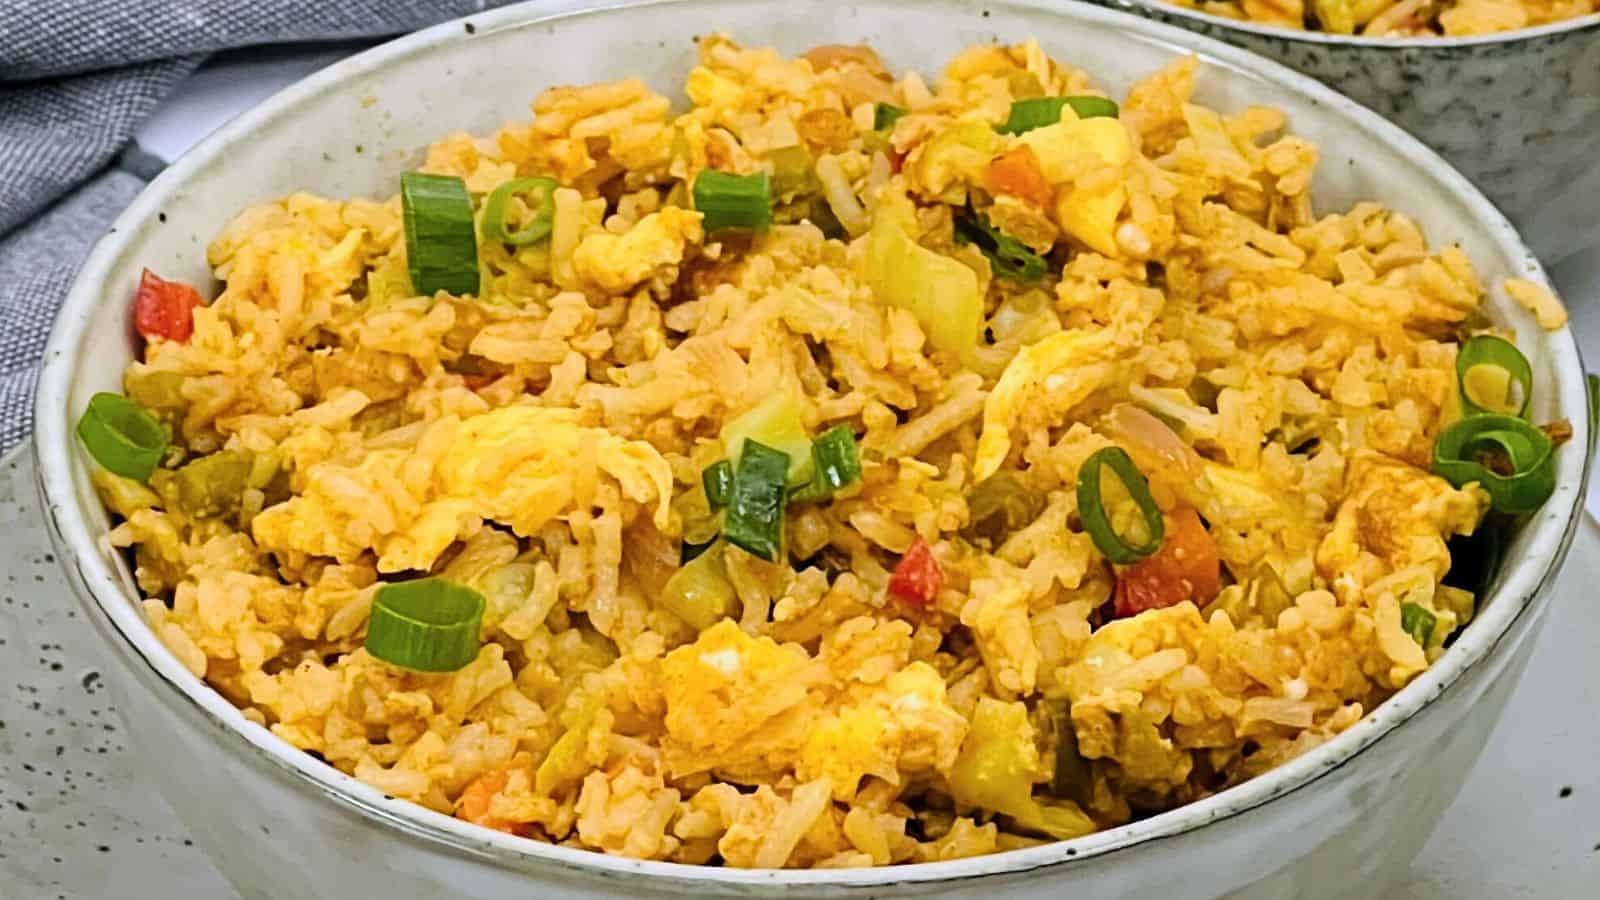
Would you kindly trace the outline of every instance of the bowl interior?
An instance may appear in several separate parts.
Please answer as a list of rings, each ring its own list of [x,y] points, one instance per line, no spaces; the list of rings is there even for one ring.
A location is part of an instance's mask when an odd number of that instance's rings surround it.
[[[1047,52],[1091,73],[1099,85],[1118,98],[1139,78],[1192,51],[1203,60],[1197,100],[1227,112],[1268,104],[1287,111],[1291,130],[1321,146],[1316,192],[1319,212],[1341,211],[1357,201],[1381,199],[1419,222],[1434,245],[1460,244],[1490,287],[1489,313],[1513,328],[1536,373],[1534,418],[1567,417],[1583,433],[1588,424],[1576,348],[1568,331],[1544,332],[1498,286],[1506,276],[1544,280],[1538,264],[1487,201],[1429,151],[1351,102],[1280,67],[1180,30],[1083,5],[1040,2],[973,4],[951,0],[914,4],[874,0],[828,9],[826,16],[791,0],[683,0],[644,4],[541,3],[489,13],[422,33],[336,65],[228,125],[166,173],[124,214],[85,268],[57,325],[42,377],[37,420],[45,489],[63,538],[106,616],[164,676],[258,744],[274,741],[182,670],[143,626],[127,564],[103,541],[110,524],[89,483],[90,461],[69,434],[93,392],[120,389],[122,371],[135,353],[128,303],[143,268],[196,284],[211,284],[205,245],[244,206],[298,191],[382,199],[396,192],[399,174],[420,162],[422,147],[454,132],[487,133],[508,120],[528,119],[531,99],[546,86],[638,77],[675,99],[695,58],[695,36],[723,30],[747,45],[773,45],[789,55],[821,43],[872,43],[896,70],[915,68],[931,81],[954,53],[972,44],[1037,38]],[[1515,540],[1507,579],[1526,567],[1525,582],[1501,606],[1529,602],[1533,585],[1559,552],[1582,481],[1582,453],[1562,456],[1559,494]],[[1182,810],[1080,841],[1080,857],[1200,821]],[[1453,652],[1463,666],[1486,651],[1517,610],[1495,611],[1472,626],[1485,632],[1482,640],[1464,639]],[[351,794],[362,788],[283,746],[284,763]],[[1325,756],[1262,778],[1308,779]],[[1329,742],[1318,753],[1347,755],[1359,747],[1354,739]],[[424,812],[414,814],[442,831],[466,827]],[[1452,677],[1442,663],[1419,681]],[[1026,861],[1049,861],[1050,848],[1035,848]],[[876,875],[819,875],[843,881]],[[517,852],[556,853],[530,844]]]

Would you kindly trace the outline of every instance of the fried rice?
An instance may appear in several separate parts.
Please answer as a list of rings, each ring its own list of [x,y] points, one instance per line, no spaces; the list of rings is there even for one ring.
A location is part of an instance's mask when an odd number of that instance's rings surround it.
[[[279,738],[396,797],[530,839],[639,858],[748,867],[849,867],[953,859],[1090,833],[1227,789],[1327,741],[1422,672],[1473,614],[1474,594],[1445,584],[1451,537],[1474,532],[1489,502],[1476,484],[1457,489],[1426,470],[1435,436],[1460,415],[1454,361],[1461,337],[1484,328],[1484,286],[1458,247],[1430,248],[1416,222],[1373,202],[1319,214],[1310,193],[1319,152],[1266,107],[1217,112],[1192,102],[1197,62],[1181,59],[1131,88],[1117,118],[1075,118],[1017,136],[994,131],[1018,98],[1096,94],[1089,76],[1027,44],[966,50],[932,84],[913,72],[895,79],[866,47],[821,47],[793,60],[719,36],[701,39],[684,112],[637,80],[545,90],[531,116],[486,137],[451,135],[428,149],[421,171],[460,177],[476,199],[518,175],[556,178],[551,239],[527,246],[479,244],[480,296],[412,295],[400,202],[293,195],[242,211],[207,250],[221,293],[195,311],[188,340],[152,339],[124,377],[127,393],[170,425],[174,448],[148,485],[101,470],[94,476],[134,562],[150,626],[187,667]],[[694,625],[666,597],[684,544],[708,517],[701,472],[728,454],[727,425],[778,396],[808,436],[844,424],[859,438],[862,480],[822,502],[789,504],[781,559],[720,547],[733,605]],[[1121,593],[1135,566],[1112,565],[1085,527],[1075,485],[1086,457],[1115,443],[1139,465],[1170,532],[1212,557],[1213,585],[1156,577],[1154,600],[1137,604]],[[486,599],[479,652],[459,671],[429,675],[382,662],[363,643],[378,589],[429,573],[476,588]],[[873,275],[874,239],[898,227],[906,265],[955,265],[981,297],[982,334],[960,351]],[[702,169],[754,174],[797,146],[813,163],[779,192],[775,225],[761,233],[709,233],[687,190]],[[997,277],[991,258],[952,230],[969,207],[1049,261],[1036,281]],[[939,579],[916,603],[890,582],[919,543]],[[1106,480],[1106,513],[1125,532],[1139,528],[1137,498]],[[1421,638],[1401,621],[1403,606],[1425,608],[1438,625]],[[226,486],[183,475],[221,460],[238,475]],[[997,163],[1032,156],[1021,181]],[[880,129],[877,103],[905,111]]]
[[[1176,5],[1219,16],[1297,30],[1309,30],[1377,38],[1465,37],[1509,32],[1558,22],[1600,12],[1596,0],[1308,0],[1168,0]]]

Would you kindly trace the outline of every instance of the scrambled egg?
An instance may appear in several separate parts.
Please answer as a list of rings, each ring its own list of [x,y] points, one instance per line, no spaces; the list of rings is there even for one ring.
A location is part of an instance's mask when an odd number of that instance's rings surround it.
[[[1079,119],[1065,106],[1059,123],[1031,130],[1020,137],[1021,142],[1033,150],[1047,179],[1056,186],[1074,182],[1072,186],[1059,188],[1054,208],[1057,224],[1068,234],[1106,257],[1119,255],[1115,234],[1116,221],[1127,201],[1125,171],[1133,157],[1133,148],[1125,126],[1119,119],[1103,117]],[[1083,176],[1084,167],[1073,158],[1089,155],[1099,163],[1088,177]]]
[[[625,441],[607,430],[582,426],[578,411],[524,405],[503,408],[461,421],[449,417],[433,423],[415,451],[395,449],[370,451],[354,466],[328,461],[309,468],[303,493],[258,515],[251,524],[257,545],[269,550],[289,550],[352,562],[369,548],[378,551],[380,572],[427,570],[452,542],[469,536],[484,519],[508,524],[518,535],[531,535],[547,522],[571,512],[580,500],[590,500],[598,471],[613,477],[626,497],[642,504],[654,504],[657,525],[666,526],[673,478],[666,460],[645,441]]]
[[[1060,332],[1026,347],[1018,353],[1008,365],[984,403],[983,427],[974,464],[974,478],[981,480],[995,473],[1004,462],[1011,449],[1010,431],[1026,408],[1046,400],[1052,409],[1065,410],[1088,397],[1111,373],[1104,364],[1109,358],[1114,341],[1108,332],[1071,329]]]
[[[905,778],[946,773],[955,762],[966,730],[966,719],[950,705],[942,676],[926,663],[904,661],[910,630],[904,623],[880,623],[867,617],[840,624],[839,638],[814,659],[799,645],[750,636],[728,619],[703,632],[695,642],[671,651],[660,664],[667,734],[663,744],[671,770],[679,775],[708,770],[771,774],[793,770],[804,782],[827,777],[838,800],[850,800],[868,775],[899,785]]]
[[[1458,490],[1441,478],[1373,452],[1363,451],[1353,456],[1349,464],[1347,492],[1331,528],[1316,552],[1316,568],[1342,597],[1357,591],[1384,574],[1419,565],[1431,570],[1437,579],[1449,570],[1450,560],[1446,539],[1452,535],[1472,533],[1490,505],[1487,493],[1474,483]]]
[[[703,238],[700,213],[676,207],[669,207],[650,214],[622,234],[599,232],[583,238],[574,252],[573,263],[577,274],[586,281],[608,292],[619,293],[631,290],[650,279],[658,277],[670,278],[676,267],[683,260],[686,247],[700,243]]]

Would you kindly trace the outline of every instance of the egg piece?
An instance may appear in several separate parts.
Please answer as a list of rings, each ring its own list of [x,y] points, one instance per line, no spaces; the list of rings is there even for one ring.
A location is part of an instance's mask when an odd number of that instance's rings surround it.
[[[1064,409],[1082,401],[1101,385],[1108,373],[1100,364],[1110,357],[1114,341],[1108,332],[1071,329],[1052,335],[1022,349],[1007,366],[984,404],[983,425],[974,464],[974,479],[981,480],[995,473],[1003,463],[1011,448],[1010,430],[1029,403],[1048,393],[1052,409]]]
[[[1490,505],[1487,493],[1475,484],[1458,489],[1433,474],[1371,451],[1360,451],[1352,458],[1346,478],[1347,488],[1331,529],[1316,551],[1316,568],[1340,596],[1349,596],[1376,577],[1413,566],[1423,566],[1439,579],[1449,570],[1450,556],[1445,539],[1455,534],[1472,534]]]
[[[1081,176],[1082,165],[1073,158],[1089,153],[1097,157],[1102,165],[1119,170],[1115,178],[1094,177],[1088,184],[1060,188],[1054,208],[1056,220],[1064,232],[1103,255],[1116,256],[1119,250],[1114,235],[1116,221],[1127,201],[1122,173],[1133,158],[1133,148],[1125,126],[1119,119],[1104,117],[1079,119],[1064,107],[1061,122],[1035,129],[1021,136],[1020,141],[1033,150],[1047,179],[1053,184],[1062,185]]]
[[[677,207],[668,207],[646,216],[622,234],[603,232],[590,234],[581,241],[574,252],[573,263],[578,277],[612,294],[626,292],[655,277],[665,275],[683,260],[686,248],[702,241],[701,213]]]
[[[369,549],[377,550],[379,571],[428,570],[450,544],[470,534],[483,519],[506,523],[519,535],[531,535],[552,519],[568,514],[580,500],[579,487],[601,472],[615,479],[624,497],[653,507],[657,527],[666,527],[672,488],[671,467],[650,444],[624,440],[604,429],[582,426],[579,411],[527,405],[502,408],[459,422],[451,418],[434,423],[414,450],[388,449],[370,452],[354,467],[325,461],[310,468],[302,495],[263,511],[251,523],[255,540],[262,548],[291,550],[351,563]]]

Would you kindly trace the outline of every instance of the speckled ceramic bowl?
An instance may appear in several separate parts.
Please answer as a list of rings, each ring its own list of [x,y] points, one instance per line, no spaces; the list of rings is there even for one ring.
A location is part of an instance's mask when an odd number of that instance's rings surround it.
[[[1203,58],[1199,100],[1222,109],[1265,103],[1286,110],[1297,133],[1321,145],[1324,162],[1314,187],[1326,209],[1377,198],[1405,210],[1438,242],[1459,242],[1492,286],[1488,314],[1513,327],[1535,370],[1535,418],[1567,418],[1581,435],[1590,431],[1581,366],[1570,331],[1544,332],[1497,287],[1509,275],[1545,282],[1540,265],[1504,218],[1460,175],[1401,130],[1312,80],[1229,46],[1133,16],[1054,0],[813,3],[802,0],[672,0],[652,3],[545,0],[429,30],[340,63],[291,88],[218,131],[163,174],[124,213],[85,264],[55,326],[41,375],[36,416],[40,488],[60,561],[104,647],[103,669],[148,773],[241,894],[250,900],[344,900],[367,897],[470,900],[523,896],[569,900],[647,896],[844,897],[939,896],[1296,900],[1366,897],[1407,865],[1460,787],[1522,670],[1581,509],[1586,453],[1581,441],[1560,451],[1556,493],[1519,533],[1479,615],[1434,666],[1343,734],[1268,774],[1200,802],[1087,837],[984,857],[877,869],[760,872],[615,858],[499,834],[384,795],[280,741],[187,671],[149,629],[124,558],[105,539],[111,525],[90,484],[90,463],[71,428],[96,390],[116,390],[135,351],[127,302],[144,266],[195,284],[210,281],[202,248],[241,207],[301,189],[332,195],[388,196],[428,143],[457,130],[483,132],[526,113],[530,97],[546,85],[638,76],[675,95],[694,58],[693,36],[718,29],[793,53],[820,43],[870,41],[894,67],[932,71],[965,45],[1035,37],[1119,96],[1137,79],[1188,53]]]
[[[1528,243],[1548,266],[1600,242],[1600,13],[1536,28],[1487,36],[1423,40],[1373,39],[1291,30],[1209,15],[1156,0],[1093,0],[1231,43],[1280,62],[1325,83],[1391,120],[1433,148],[1475,183],[1517,226]]]

